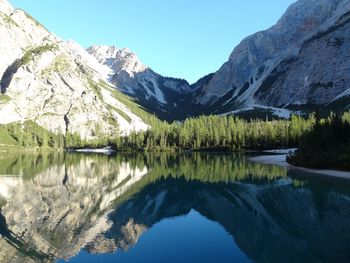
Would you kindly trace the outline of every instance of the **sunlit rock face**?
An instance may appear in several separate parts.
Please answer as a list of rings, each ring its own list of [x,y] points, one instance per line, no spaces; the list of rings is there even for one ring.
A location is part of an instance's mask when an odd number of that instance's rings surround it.
[[[136,98],[139,103],[151,111],[156,113],[160,118],[173,119],[177,117],[178,111],[182,111],[183,103],[190,95],[193,90],[189,83],[182,79],[165,77],[155,72],[150,68],[145,65],[138,59],[137,55],[128,49],[120,49],[114,46],[92,46],[87,49],[87,52],[96,58],[99,62],[107,67],[111,70],[110,81],[115,84],[118,89],[124,93]]]
[[[349,72],[345,69],[349,68],[349,61],[347,53],[350,44],[349,33],[349,19],[350,3],[346,0],[300,0],[290,6],[277,24],[267,30],[259,32],[246,38],[234,49],[227,62],[214,74],[209,77],[203,82],[196,85],[199,90],[193,100],[200,105],[216,105],[216,111],[221,112],[261,105],[275,107],[291,107],[295,105],[324,105],[349,95]],[[350,102],[348,97],[347,104],[341,106],[346,107]]]
[[[98,136],[114,136],[119,133],[128,134],[132,131],[146,130],[148,126],[112,95],[114,87],[106,84],[110,71],[108,67],[101,64],[81,47],[73,41],[64,41],[58,38],[28,14],[21,10],[13,8],[4,0],[0,3],[0,58],[1,62],[0,69],[1,92],[7,99],[0,99],[0,124],[29,120],[33,120],[50,131],[63,134],[67,132],[80,134],[82,138],[92,139]],[[124,113],[131,118],[127,118],[120,111]]]
[[[343,109],[350,105],[349,72],[348,74],[349,62],[347,51],[350,45],[349,32],[349,19],[350,3],[346,0],[300,0],[291,5],[275,25],[270,28],[247,37],[233,50],[228,60],[217,72],[207,75],[191,85],[184,81],[176,79],[163,77],[141,63],[135,54],[129,50],[106,46],[92,46],[86,50],[111,70],[110,79],[121,91],[134,97],[146,108],[155,113],[161,118],[170,120],[179,119],[202,114],[211,114],[236,113],[242,110],[257,109],[269,109],[281,117],[289,117],[292,111],[321,108],[321,105],[327,105],[328,110],[339,108]],[[281,116],[275,108],[287,108],[289,113]]]
[[[6,203],[1,209],[2,223],[6,223],[6,230],[2,229],[3,243],[9,242],[3,247],[10,247],[13,239],[19,250],[3,249],[4,258],[10,260],[2,262],[16,262],[11,260],[28,257],[27,253],[34,251],[34,257],[36,261],[42,257],[52,261],[56,258],[70,258],[75,255],[90,242],[94,242],[95,246],[94,251],[104,251],[103,246],[113,251],[115,244],[111,241],[100,242],[99,236],[111,227],[112,223],[107,216],[115,200],[126,192],[130,187],[141,179],[147,172],[147,168],[131,167],[129,163],[121,160],[115,160],[104,157],[83,157],[79,156],[68,156],[66,160],[47,167],[36,173],[33,178],[13,177],[0,177],[0,184],[8,186],[6,190],[2,189],[0,194]],[[50,162],[51,155],[46,157],[38,157],[37,162]],[[132,222],[125,225],[125,231],[132,229]],[[124,243],[131,242],[126,234],[127,239]]]

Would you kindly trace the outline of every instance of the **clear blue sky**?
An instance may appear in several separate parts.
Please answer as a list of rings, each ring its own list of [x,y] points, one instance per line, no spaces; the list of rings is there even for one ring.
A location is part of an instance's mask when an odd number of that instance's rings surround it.
[[[228,58],[234,47],[246,36],[269,27],[275,23],[294,0],[142,0],[9,0],[12,5],[25,10],[61,38],[74,40],[85,47],[95,44],[115,45],[119,47],[128,47],[137,54],[141,61],[162,75],[184,78],[192,82],[209,73],[216,71]]]

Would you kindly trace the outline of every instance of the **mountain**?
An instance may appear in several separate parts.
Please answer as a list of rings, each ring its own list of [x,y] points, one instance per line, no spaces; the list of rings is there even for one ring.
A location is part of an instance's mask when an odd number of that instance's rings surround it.
[[[135,54],[125,49],[118,49],[114,47],[96,46],[89,48],[88,52],[96,57],[98,61],[109,67],[114,72],[110,76],[111,80],[122,92],[136,97],[138,102],[161,118],[170,119],[181,119],[202,114],[220,114],[239,113],[243,111],[270,111],[274,114],[281,117],[289,117],[292,111],[308,111],[318,109],[335,110],[350,107],[350,90],[347,85],[350,81],[348,70],[350,66],[348,51],[350,43],[349,35],[350,3],[346,0],[300,0],[290,6],[286,12],[276,24],[267,30],[259,32],[244,39],[233,51],[228,60],[217,72],[207,75],[190,86],[186,81],[170,78],[165,78],[150,69],[139,61]]]
[[[0,97],[0,124],[4,124],[31,120],[48,130],[55,133],[78,133],[82,138],[94,139],[104,136],[114,136],[118,134],[128,134],[132,131],[146,130],[149,126],[125,104],[132,104],[125,96],[117,92],[115,88],[106,81],[110,72],[109,68],[101,64],[81,47],[72,41],[64,41],[53,34],[28,14],[21,10],[12,8],[6,0],[0,0],[0,58],[1,62],[0,67],[1,92]]]
[[[215,73],[195,85],[197,88],[192,100],[194,105],[204,105],[214,113],[226,113],[232,111],[237,112],[243,109],[247,110],[257,108],[270,108],[278,114],[282,114],[291,110],[297,110],[323,108],[327,105],[329,109],[340,108],[346,108],[350,106],[350,90],[348,85],[350,81],[349,67],[350,63],[348,51],[350,43],[350,2],[346,0],[300,0],[290,6],[278,23],[265,31],[259,32],[246,38],[234,49],[227,62]]]
[[[128,49],[120,49],[114,46],[92,46],[87,49],[88,53],[92,55],[102,64],[109,67],[111,71],[109,78],[110,82],[116,85],[117,88],[124,93],[133,97],[140,104],[151,112],[156,113],[158,117],[165,119],[175,119],[180,118],[187,113],[182,108],[185,99],[190,96],[193,90],[187,81],[180,79],[165,77],[155,72],[141,62],[136,55]]]
[[[53,34],[24,11],[14,8],[5,0],[0,0],[0,36],[2,40],[0,47],[0,83],[1,87],[0,104],[0,124],[4,124],[31,120],[49,131],[56,133],[77,133],[82,137],[88,139],[113,136],[117,134],[128,134],[132,131],[146,130],[149,126],[150,113],[156,114],[158,118],[172,121],[205,114],[230,114],[259,113],[264,115],[268,112],[281,117],[289,117],[292,112],[307,112],[319,109],[326,111],[350,108],[349,68],[350,64],[348,51],[350,46],[350,2],[346,0],[300,0],[290,6],[286,12],[276,24],[267,30],[259,32],[244,39],[233,51],[228,60],[217,72],[207,75],[191,85],[186,80],[164,77],[142,63],[132,51],[111,46],[92,46],[86,50],[73,41],[64,41]],[[147,112],[143,111],[138,105],[142,106]]]

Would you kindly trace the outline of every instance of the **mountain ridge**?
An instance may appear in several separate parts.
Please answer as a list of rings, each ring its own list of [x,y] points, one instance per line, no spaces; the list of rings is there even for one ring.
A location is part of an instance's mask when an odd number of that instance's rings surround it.
[[[119,102],[120,96],[111,84],[107,83],[105,79],[108,74],[109,69],[99,63],[81,47],[73,41],[64,41],[51,33],[32,17],[20,9],[15,9],[5,0],[0,1],[0,35],[3,40],[0,46],[0,57],[2,62],[0,66],[1,89],[0,108],[0,124],[5,124],[17,122],[23,123],[29,119],[51,132],[64,134],[75,133],[84,139],[100,139],[104,137],[114,137],[119,134],[127,135],[134,131],[146,130],[149,126],[136,114],[123,103]]]
[[[322,32],[331,29],[350,9],[350,3],[345,0],[299,0],[290,6],[276,24],[266,30],[258,32],[243,39],[239,45],[235,47],[228,59],[218,71],[207,75],[190,85],[188,82],[184,82],[179,90],[173,87],[179,85],[179,80],[171,78],[172,82],[167,85],[161,85],[164,77],[145,66],[143,71],[130,74],[130,70],[113,71],[115,74],[112,81],[121,91],[135,97],[139,103],[151,112],[164,119],[173,120],[204,114],[238,114],[245,111],[269,111],[276,116],[288,118],[292,113],[299,114],[322,108],[329,110],[344,110],[350,103],[350,99],[342,103],[334,102],[350,93],[346,87],[350,80],[346,78],[341,88],[339,84],[329,85],[342,79],[335,73],[327,81],[323,81],[321,76],[327,74],[326,69],[322,70],[323,64],[338,63],[349,63],[342,58],[346,49],[340,54],[334,49],[325,50],[320,49],[317,55],[313,55],[311,51],[316,48],[315,36]],[[306,43],[313,43],[307,59],[313,59],[313,65],[309,65],[305,57],[300,56],[305,49]],[[298,61],[309,69],[298,70],[297,65],[292,79],[289,74],[292,70],[289,64]],[[285,75],[279,78],[278,83],[271,83],[276,81],[276,75],[282,75],[281,71],[285,71]],[[316,74],[319,70],[318,77],[313,79],[305,74]],[[333,40],[346,46],[347,39],[340,40]],[[303,85],[303,78],[312,79],[307,85]],[[299,82],[300,89],[296,92],[296,85],[292,82]],[[291,84],[285,83],[288,74]],[[327,72],[338,72],[328,67]],[[169,88],[176,93],[168,95]],[[113,57],[114,61],[119,61],[118,55]],[[324,59],[324,63],[318,63],[317,59]],[[327,53],[332,54],[333,58],[327,57]],[[88,49],[89,54],[95,54]],[[339,34],[346,35],[347,31]],[[325,38],[326,42],[333,41]]]
[[[346,88],[350,78],[347,70],[350,66],[347,51],[350,46],[350,3],[346,0],[300,0],[291,5],[275,25],[270,28],[247,37],[233,50],[228,59],[219,70],[203,77],[193,84],[189,84],[186,80],[163,76],[142,63],[134,52],[126,48],[121,49],[114,46],[94,45],[85,50],[72,40],[65,41],[56,36],[25,12],[14,8],[5,0],[0,0],[1,19],[0,32],[1,38],[6,40],[0,47],[0,57],[3,62],[0,66],[1,86],[2,93],[0,103],[1,123],[21,122],[30,119],[52,132],[58,133],[79,133],[82,137],[92,139],[100,132],[103,136],[127,135],[134,131],[146,130],[149,126],[143,119],[118,100],[118,91],[129,96],[149,113],[156,114],[158,118],[169,121],[180,120],[205,114],[239,114],[251,111],[269,112],[278,117],[289,118],[292,113],[300,114],[319,109],[326,110],[343,110],[350,107],[350,89]]]

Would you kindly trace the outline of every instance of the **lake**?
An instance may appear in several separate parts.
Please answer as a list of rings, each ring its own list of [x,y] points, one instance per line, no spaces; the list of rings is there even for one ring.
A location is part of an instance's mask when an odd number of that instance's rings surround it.
[[[108,155],[64,153],[19,154],[0,154],[0,262],[279,262],[350,262],[350,181],[324,177],[292,169],[250,162],[245,155],[192,153],[174,154],[122,154]]]

